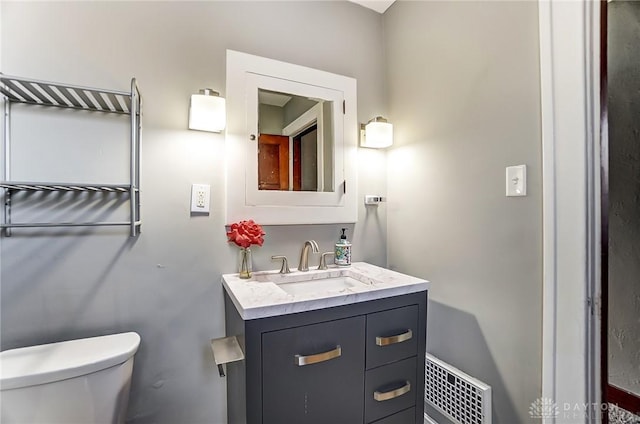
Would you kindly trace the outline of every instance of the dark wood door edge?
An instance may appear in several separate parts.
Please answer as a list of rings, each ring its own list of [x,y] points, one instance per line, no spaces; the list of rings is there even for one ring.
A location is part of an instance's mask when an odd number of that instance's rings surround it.
[[[607,99],[608,87],[607,82],[608,62],[608,50],[607,46],[608,36],[608,4],[606,0],[601,0],[600,5],[600,122],[600,146],[601,206],[601,292],[600,307],[601,311],[600,334],[600,369],[601,395],[603,403],[608,401],[608,289],[608,253],[609,245],[608,241],[609,207],[609,191],[608,178],[609,174],[608,161],[608,106]],[[602,424],[608,424],[608,415],[605,409],[601,415]]]
[[[607,402],[618,406],[636,415],[640,415],[640,398],[639,396],[624,390],[612,385],[607,385]]]

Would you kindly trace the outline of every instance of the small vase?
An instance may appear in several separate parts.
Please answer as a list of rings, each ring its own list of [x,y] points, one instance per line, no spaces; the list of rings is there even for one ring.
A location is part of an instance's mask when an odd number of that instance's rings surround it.
[[[251,252],[250,248],[240,248],[239,255],[239,278],[244,279],[248,279],[252,277],[252,259]]]

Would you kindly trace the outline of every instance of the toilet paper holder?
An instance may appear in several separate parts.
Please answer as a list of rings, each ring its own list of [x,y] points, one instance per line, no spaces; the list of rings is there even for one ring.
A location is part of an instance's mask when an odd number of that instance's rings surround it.
[[[210,341],[215,362],[217,366],[220,377],[225,377],[225,371],[223,365],[234,362],[244,360],[245,356],[244,352],[238,340],[237,336],[231,336],[229,337],[217,338]]]

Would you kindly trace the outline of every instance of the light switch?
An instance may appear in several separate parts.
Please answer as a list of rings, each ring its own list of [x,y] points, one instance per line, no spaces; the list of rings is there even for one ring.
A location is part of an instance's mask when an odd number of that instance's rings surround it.
[[[191,192],[191,212],[200,213],[210,213],[210,185],[202,184],[193,184]]]
[[[511,166],[506,168],[506,196],[526,196],[526,165],[521,165],[517,166]]]

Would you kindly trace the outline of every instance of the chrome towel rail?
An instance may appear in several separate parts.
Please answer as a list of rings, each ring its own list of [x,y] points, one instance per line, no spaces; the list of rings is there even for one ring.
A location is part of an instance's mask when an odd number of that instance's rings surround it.
[[[0,182],[0,188],[12,190],[46,191],[81,191],[85,192],[89,191],[98,192],[110,192],[129,193],[130,185],[106,184],[85,184],[63,183],[52,183],[30,182]]]
[[[100,89],[64,84],[10,76],[2,74],[0,80],[3,84],[0,89],[7,99],[13,102],[32,104],[36,105],[80,109],[111,113],[130,114],[132,94],[128,92]]]
[[[0,72],[0,92],[4,98],[4,170],[0,188],[4,189],[4,214],[0,228],[4,228],[4,236],[11,236],[11,228],[43,227],[92,226],[130,226],[130,236],[139,235],[141,226],[140,207],[140,166],[142,101],[135,77],[131,81],[131,92],[78,86],[5,75]],[[13,103],[93,111],[98,112],[130,115],[130,138],[129,179],[128,184],[72,183],[17,181],[11,181],[11,142],[10,137],[11,107]],[[128,196],[130,220],[126,221],[63,223],[42,222],[38,223],[13,223],[11,216],[13,196],[20,191],[25,192],[54,192],[63,195],[70,192],[101,193],[107,195],[111,193],[120,196]]]

